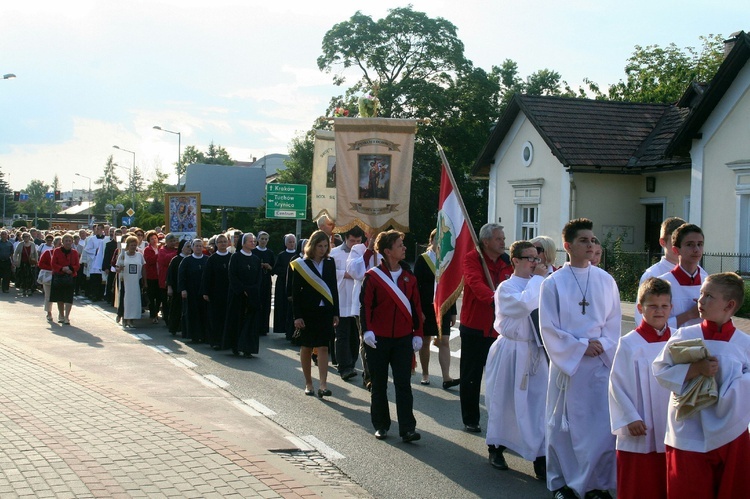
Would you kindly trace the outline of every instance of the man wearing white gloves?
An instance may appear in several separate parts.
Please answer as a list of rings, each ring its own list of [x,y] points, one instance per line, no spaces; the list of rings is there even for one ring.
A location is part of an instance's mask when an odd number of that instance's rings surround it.
[[[376,431],[374,436],[380,440],[385,439],[391,423],[387,395],[388,367],[391,367],[396,395],[397,417],[399,425],[399,434],[404,442],[412,442],[422,438],[416,430],[416,422],[413,412],[413,400],[410,377],[413,353],[422,349],[423,337],[420,299],[415,276],[403,261],[406,255],[406,248],[403,243],[404,234],[393,229],[378,235],[374,248],[383,258],[382,263],[366,272],[360,297],[361,306],[360,319],[372,384],[371,395],[371,420]]]

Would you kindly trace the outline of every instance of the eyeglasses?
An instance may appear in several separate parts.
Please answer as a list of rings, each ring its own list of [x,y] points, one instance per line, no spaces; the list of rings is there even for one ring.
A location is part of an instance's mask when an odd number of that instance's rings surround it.
[[[536,257],[532,257],[528,256],[529,257],[519,257],[519,260],[525,260],[532,263],[540,263],[542,260],[540,258]]]
[[[537,254],[545,253],[544,252],[544,248],[540,246],[538,246],[534,248],[536,248]]]

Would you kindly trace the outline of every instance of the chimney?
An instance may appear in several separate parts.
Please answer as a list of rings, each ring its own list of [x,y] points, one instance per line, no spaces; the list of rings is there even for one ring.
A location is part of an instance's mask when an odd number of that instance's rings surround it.
[[[724,40],[724,47],[723,58],[725,59],[734,47],[736,42],[742,31],[739,31],[732,33],[728,39]]]

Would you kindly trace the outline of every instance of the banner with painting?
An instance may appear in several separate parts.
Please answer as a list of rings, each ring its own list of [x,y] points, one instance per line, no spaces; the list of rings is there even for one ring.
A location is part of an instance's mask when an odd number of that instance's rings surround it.
[[[416,126],[417,120],[381,118],[336,118],[334,122],[336,161],[336,231],[346,231],[356,225],[369,232],[385,229],[391,226],[405,232],[409,230],[410,191]]]
[[[172,193],[165,193],[165,216],[167,224],[167,232],[173,233],[180,239],[193,239],[201,235],[201,196],[200,192],[174,192]]]
[[[323,215],[335,220],[336,216],[336,158],[334,136],[334,132],[327,130],[315,130],[315,137],[312,178],[311,185],[312,198],[311,203],[312,220],[316,220]]]

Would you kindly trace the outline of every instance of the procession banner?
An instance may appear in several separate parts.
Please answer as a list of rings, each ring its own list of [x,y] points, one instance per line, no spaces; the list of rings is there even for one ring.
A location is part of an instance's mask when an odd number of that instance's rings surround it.
[[[409,231],[410,190],[416,126],[417,120],[379,118],[334,118],[336,161],[336,223],[337,231],[346,231],[357,225],[367,232],[382,230],[390,226],[404,232]]]
[[[323,215],[327,215],[331,219],[336,220],[336,158],[334,136],[334,132],[327,130],[315,130],[315,139],[311,187],[312,197],[311,204],[312,220],[316,220]]]
[[[201,232],[201,192],[175,192],[173,193],[165,193],[165,215],[167,228],[167,232],[173,233],[180,239],[193,239],[200,236]]]

